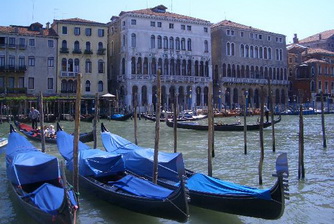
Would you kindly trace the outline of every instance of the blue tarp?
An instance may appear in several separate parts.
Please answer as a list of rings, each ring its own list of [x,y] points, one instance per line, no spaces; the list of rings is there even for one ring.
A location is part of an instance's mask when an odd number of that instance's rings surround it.
[[[125,164],[125,168],[140,175],[153,177],[153,175],[154,150],[149,148],[142,148],[119,136],[108,132],[102,132],[101,136],[102,138],[102,142],[106,150],[113,153],[122,154],[124,159]],[[163,178],[175,181],[179,180],[178,172],[183,175],[185,171],[182,155],[181,153],[168,153],[159,151],[158,156],[159,167],[158,168],[158,174],[159,178]]]
[[[252,196],[266,200],[270,200],[271,198],[270,189],[263,190],[249,187],[236,184],[211,177],[203,174],[198,173],[188,178],[186,186],[191,190],[203,192],[208,192],[216,194],[226,195],[247,196]]]
[[[79,152],[79,157],[78,155],[79,163],[79,171],[80,175],[85,176],[89,176],[100,177],[110,175],[114,175],[125,170],[124,163],[122,155],[114,154],[98,149],[92,149],[87,145],[83,143],[79,142],[78,148]],[[67,165],[69,170],[73,170],[73,136],[63,131],[57,131],[57,142],[58,148],[61,154],[67,161]]]
[[[118,118],[124,117],[124,114],[113,114],[111,117],[112,119],[115,118],[113,119]]]
[[[56,179],[60,176],[59,168],[58,163],[58,159],[54,156],[43,153],[36,149],[26,138],[15,132],[14,132],[9,135],[8,144],[6,148],[6,157],[7,175],[9,180],[14,184],[20,185],[32,183],[49,180]]]
[[[57,209],[59,209],[63,202],[64,198],[64,189],[55,186],[47,183],[45,183],[37,189],[31,193],[23,197],[29,197],[35,204],[39,206],[40,209],[50,214],[57,215]]]
[[[157,199],[163,199],[168,198],[168,197],[173,191],[154,184],[153,183],[133,176],[128,175],[117,181],[109,181],[109,184],[128,192],[141,197],[145,197]]]

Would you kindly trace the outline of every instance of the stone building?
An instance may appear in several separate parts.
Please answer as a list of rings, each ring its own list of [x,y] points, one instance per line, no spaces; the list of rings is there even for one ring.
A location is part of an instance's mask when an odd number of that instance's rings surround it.
[[[267,85],[269,77],[271,85],[272,95],[274,105],[285,105],[287,102],[288,90],[286,39],[284,35],[270,32],[237,23],[228,20],[224,20],[211,26],[212,56],[212,65],[214,85],[214,94],[216,104],[222,104],[228,108],[232,108],[245,105],[245,93],[248,96],[250,107],[260,108],[260,92],[261,86],[264,86],[265,98],[268,94]]]
[[[113,93],[118,97],[118,103],[120,107],[131,106],[136,102],[142,111],[146,108],[154,106],[156,102],[156,77],[159,69],[161,71],[162,103],[164,109],[170,109],[174,94],[176,95],[181,109],[188,109],[197,106],[203,106],[207,104],[207,100],[208,84],[211,79],[211,55],[210,22],[203,20],[183,15],[168,12],[166,6],[160,5],[153,8],[132,11],[122,12],[117,16],[113,16],[109,25],[109,69]]]
[[[86,20],[78,18],[71,18],[73,19],[54,20],[51,27],[55,30],[59,37],[58,42],[58,61],[57,66],[58,70],[57,75],[57,93],[60,95],[74,95],[76,92],[76,76],[78,73],[82,73],[82,95],[88,97],[94,97],[96,92],[100,95],[107,93],[108,89],[107,84],[107,41],[108,37],[107,33],[108,29],[106,24]]]
[[[41,23],[34,23],[29,26],[0,26],[0,93],[8,96],[20,94],[26,95],[37,95],[41,92],[45,95],[54,95],[56,92],[56,71],[57,49],[57,39],[58,37],[55,31],[47,24],[45,29]]]
[[[297,34],[295,34],[294,43],[298,43],[303,45],[307,47],[314,48],[319,48],[330,51],[334,52],[334,29],[332,30],[328,30],[308,37],[298,41]]]

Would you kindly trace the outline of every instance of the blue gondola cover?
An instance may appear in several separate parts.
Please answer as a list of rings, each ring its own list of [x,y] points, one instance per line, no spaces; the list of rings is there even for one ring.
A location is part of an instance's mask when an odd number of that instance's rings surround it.
[[[106,150],[113,153],[122,154],[124,158],[126,170],[127,169],[134,172],[140,175],[149,176],[153,176],[153,172],[154,150],[149,148],[144,148],[140,147],[125,139],[117,135],[107,132],[102,132],[101,136],[103,144]],[[159,151],[158,157],[159,167],[158,166],[159,173],[158,171],[159,178],[164,178],[169,179],[175,181],[179,181],[179,174],[184,174],[185,170],[182,155],[181,153],[168,153]]]

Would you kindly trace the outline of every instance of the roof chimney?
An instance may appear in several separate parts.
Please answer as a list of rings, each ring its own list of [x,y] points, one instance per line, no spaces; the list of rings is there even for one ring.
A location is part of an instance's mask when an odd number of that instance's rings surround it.
[[[299,41],[297,35],[298,34],[294,34],[293,43],[295,44],[299,43]]]
[[[320,33],[319,35],[319,40],[321,40],[322,39],[322,35]]]
[[[47,22],[46,25],[46,29],[49,29],[50,27],[50,22]]]

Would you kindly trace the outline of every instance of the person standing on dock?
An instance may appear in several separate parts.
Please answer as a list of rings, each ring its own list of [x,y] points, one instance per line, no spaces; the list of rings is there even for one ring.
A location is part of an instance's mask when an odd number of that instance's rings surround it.
[[[265,115],[266,119],[266,123],[270,122],[269,121],[269,110],[265,104],[264,106]]]
[[[33,107],[32,106],[29,114],[29,118],[30,118],[32,123],[32,127],[33,129],[37,129],[37,125],[38,119],[40,114],[38,110]]]

